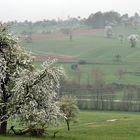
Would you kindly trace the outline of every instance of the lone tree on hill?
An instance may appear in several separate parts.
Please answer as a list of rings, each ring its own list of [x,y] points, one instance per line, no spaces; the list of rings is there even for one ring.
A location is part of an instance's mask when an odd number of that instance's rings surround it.
[[[40,128],[44,129],[46,127],[51,123],[57,122],[57,117],[61,115],[59,108],[57,104],[56,96],[59,88],[59,79],[63,74],[63,70],[61,67],[57,67],[53,66],[54,60],[49,60],[44,63],[42,70],[38,70],[33,66],[32,59],[31,55],[20,47],[15,37],[8,32],[6,25],[0,23],[0,135],[6,135],[7,129],[7,123],[10,118],[16,119],[20,122],[26,124],[27,128],[35,129]]]
[[[128,36],[128,40],[130,44],[131,48],[135,48],[138,40],[139,39],[139,35],[135,34],[132,34]]]
[[[63,28],[60,30],[64,35],[68,36],[70,41],[74,40],[73,39],[73,35],[72,30],[71,28]]]
[[[121,55],[120,54],[116,54],[115,56],[115,60],[118,62],[121,61]]]
[[[124,35],[123,34],[119,34],[118,38],[121,44],[123,44],[124,39]]]
[[[104,28],[105,33],[105,37],[110,38],[114,37],[113,36],[113,33],[112,26],[105,26],[105,30]]]

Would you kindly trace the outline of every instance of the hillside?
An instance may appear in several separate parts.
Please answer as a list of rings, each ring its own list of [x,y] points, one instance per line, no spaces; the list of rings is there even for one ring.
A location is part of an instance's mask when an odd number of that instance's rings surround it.
[[[109,39],[104,37],[104,29],[92,29],[88,27],[84,27],[73,29],[73,34],[72,32],[73,38],[71,42],[68,35],[64,34],[60,31],[61,27],[52,27],[53,32],[44,34],[37,31],[44,30],[40,27],[36,28],[34,32],[31,36],[32,39],[31,42],[27,42],[26,40],[22,39],[21,44],[27,50],[32,52],[36,57],[35,59],[37,67],[40,62],[45,61],[48,57],[57,58],[60,63],[61,61],[66,70],[70,80],[76,80],[73,72],[70,66],[82,60],[84,60],[87,64],[85,65],[78,65],[81,72],[81,83],[87,83],[87,73],[91,74],[94,70],[98,68],[102,70],[107,83],[117,82],[121,83],[132,84],[139,84],[139,80],[140,66],[139,62],[140,60],[140,42],[137,42],[136,48],[131,48],[129,44],[127,39],[128,35],[132,34],[140,34],[140,28],[134,29],[136,28],[122,26],[113,27],[113,38]],[[116,76],[120,69],[125,70],[124,78],[120,79]],[[122,45],[118,39],[119,34],[123,34],[124,38]],[[15,29],[14,31],[18,33],[18,31],[22,31],[21,27]],[[90,75],[90,82],[93,83],[93,79]],[[115,57],[118,55],[120,56],[119,60]],[[48,28],[44,29],[50,31],[51,27]]]

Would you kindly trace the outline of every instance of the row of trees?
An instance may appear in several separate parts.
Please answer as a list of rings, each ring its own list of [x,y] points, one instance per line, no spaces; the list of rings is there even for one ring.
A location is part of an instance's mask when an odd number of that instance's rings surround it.
[[[86,23],[94,28],[104,28],[104,26],[108,25],[112,24],[110,25],[115,25],[119,23],[120,21],[120,14],[117,12],[112,11],[103,13],[99,11],[100,12],[94,13],[96,14],[91,14],[86,21]]]
[[[73,87],[69,88],[69,91],[65,89],[63,89],[63,94],[65,94],[76,95],[78,100],[78,106],[80,109],[89,110],[103,110],[122,111],[135,111],[139,112],[140,110],[140,89],[138,86],[122,85],[119,86],[111,85],[107,87],[102,87],[98,88],[94,87],[94,88],[89,87],[85,88],[83,86],[78,88],[79,87],[75,88]],[[119,94],[118,96],[118,92],[119,90]],[[78,92],[77,90],[78,89]]]
[[[140,111],[140,90],[139,86],[135,86],[116,84],[118,83],[110,84],[106,84],[105,80],[103,77],[103,73],[101,73],[99,69],[96,69],[93,74],[94,74],[94,81],[93,85],[90,84],[86,85],[78,84],[71,82],[70,83],[64,82],[63,87],[61,87],[61,94],[68,95],[72,95],[77,96],[78,100],[78,105],[80,109],[102,110],[113,110],[132,111]],[[118,80],[121,80],[127,71],[125,68],[119,68],[116,74],[118,78]]]
[[[131,111],[140,112],[140,94],[138,93],[137,95],[132,92],[131,93],[131,89],[130,91],[124,93],[123,98],[119,100],[115,100],[114,97],[114,95],[108,95],[100,94],[96,96],[94,96],[88,100],[78,100],[78,105],[80,109],[89,110],[102,110],[119,111]]]
[[[112,11],[104,12],[99,11],[95,13],[91,13],[88,18],[81,18],[80,16],[76,17],[69,17],[65,20],[63,20],[59,18],[57,19],[58,20],[54,19],[49,20],[45,19],[41,21],[38,21],[34,22],[26,20],[23,22],[14,21],[8,22],[9,25],[14,26],[29,26],[27,27],[32,28],[38,26],[42,26],[40,27],[44,28],[48,26],[54,26],[58,25],[63,26],[75,26],[84,25],[88,25],[94,28],[103,28],[107,25],[109,25],[113,26],[121,23],[125,25],[125,26],[130,25],[136,27],[139,22],[139,14],[137,13],[134,14],[134,16],[129,16],[127,13],[122,15],[119,13],[115,11]]]
[[[124,24],[125,26],[130,25],[132,25],[134,27],[138,26],[136,25],[139,24],[139,17],[138,13],[135,13],[134,16],[129,17],[128,14],[121,15],[120,13],[114,11],[104,12],[104,13],[100,11],[98,12],[97,12],[93,14],[92,14],[86,19],[86,23],[94,28],[103,28],[108,25],[111,26],[115,26],[119,24]]]

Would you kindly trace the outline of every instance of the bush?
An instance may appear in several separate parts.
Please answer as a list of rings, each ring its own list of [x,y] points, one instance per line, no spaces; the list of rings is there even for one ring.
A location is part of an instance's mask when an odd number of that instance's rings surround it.
[[[81,65],[87,64],[86,60],[80,60],[79,59],[78,64],[82,64]]]

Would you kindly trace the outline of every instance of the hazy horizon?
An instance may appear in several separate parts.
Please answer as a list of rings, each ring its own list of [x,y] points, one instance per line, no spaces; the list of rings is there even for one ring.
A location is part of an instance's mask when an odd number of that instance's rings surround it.
[[[65,19],[69,16],[70,17],[76,17],[81,16],[82,18],[86,18],[92,13],[94,13],[98,11],[106,12],[107,11],[116,11],[122,14],[128,13],[130,15],[134,15],[135,11],[136,12],[140,14],[139,5],[140,5],[140,1],[139,0],[135,0],[135,2],[131,0],[119,0],[115,2],[113,1],[115,0],[104,0],[106,1],[98,0],[10,0],[0,0],[1,4],[0,13],[0,21],[15,21],[13,20],[22,21],[26,20],[33,21],[34,21],[46,19],[56,19],[60,18],[61,19]]]

